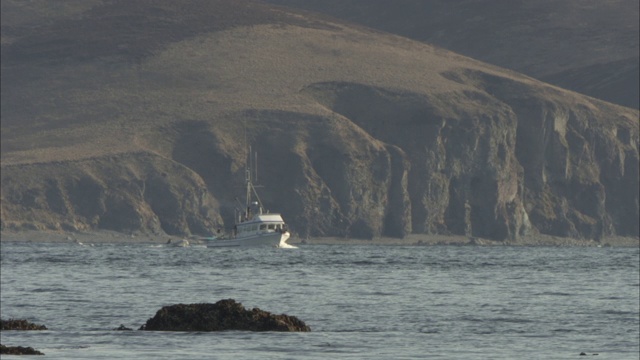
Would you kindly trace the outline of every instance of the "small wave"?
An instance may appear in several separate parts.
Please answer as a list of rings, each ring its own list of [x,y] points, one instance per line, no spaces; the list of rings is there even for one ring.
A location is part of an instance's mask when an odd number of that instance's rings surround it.
[[[571,296],[575,294],[571,294],[562,292],[550,292],[546,291],[548,292],[544,292],[536,294],[536,295],[551,296]]]
[[[439,334],[440,332],[440,331],[433,329],[431,329],[423,328],[419,330],[419,333],[426,334]]]
[[[560,333],[569,333],[578,331],[574,329],[559,328],[561,329],[556,329],[552,330],[553,332]]]
[[[54,292],[68,292],[69,290],[65,288],[57,287],[53,287],[55,288],[36,288],[31,291],[35,293]]]
[[[492,323],[505,323],[522,324],[533,323],[537,321],[523,318],[503,317],[484,318],[471,316],[464,316],[459,319],[462,321],[485,323],[489,324]]]
[[[88,345],[83,345],[69,346],[66,345],[62,346],[56,346],[50,347],[50,349],[57,350],[68,350],[87,349],[91,347]]]
[[[312,346],[319,347],[331,347],[332,345],[330,343],[326,342],[323,343],[314,345]]]
[[[636,312],[630,311],[612,310],[606,310],[602,312],[603,314],[612,315],[632,315],[632,316],[637,314]]]
[[[374,265],[378,263],[372,261],[366,260],[362,260],[358,261],[350,261],[348,262],[354,265]]]

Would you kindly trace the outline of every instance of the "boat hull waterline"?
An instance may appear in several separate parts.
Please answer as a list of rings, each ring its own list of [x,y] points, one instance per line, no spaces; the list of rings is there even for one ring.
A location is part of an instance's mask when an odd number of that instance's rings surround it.
[[[289,232],[279,233],[281,232],[270,232],[268,233],[256,234],[251,236],[231,238],[229,239],[218,239],[207,241],[207,247],[235,247],[242,246],[244,247],[251,246],[284,247],[288,245],[286,242],[290,236]]]

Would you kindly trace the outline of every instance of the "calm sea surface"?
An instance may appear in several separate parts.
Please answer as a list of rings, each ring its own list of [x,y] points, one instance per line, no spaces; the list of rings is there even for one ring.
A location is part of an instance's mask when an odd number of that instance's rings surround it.
[[[23,318],[50,328],[46,331],[2,331],[1,341],[3,345],[33,347],[45,353],[47,359],[520,359],[576,359],[582,351],[599,359],[638,359],[640,349],[640,277],[638,248],[535,247],[471,247],[439,246],[409,247],[389,246],[303,245],[293,249],[217,249],[201,247],[171,248],[158,245],[22,243],[1,243],[1,318]],[[213,333],[148,332],[136,330],[162,306],[180,303],[211,303],[231,297],[246,307],[297,316],[313,328],[311,333],[257,333],[236,331]],[[135,331],[112,331],[123,323]]]

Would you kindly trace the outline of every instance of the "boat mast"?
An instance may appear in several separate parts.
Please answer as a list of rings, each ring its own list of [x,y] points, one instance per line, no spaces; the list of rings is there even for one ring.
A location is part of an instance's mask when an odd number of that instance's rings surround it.
[[[252,182],[252,176],[253,174],[257,180],[257,151],[255,154],[255,158],[252,154],[252,149],[247,140],[247,131],[246,122],[244,123],[245,131],[244,137],[245,147],[248,151],[246,162],[245,172],[246,192],[246,202],[244,212],[246,221],[247,219],[248,221],[251,215],[252,197],[252,192],[255,197],[257,201],[258,208],[257,210],[258,214],[262,214],[263,208],[262,203]]]
[[[245,119],[244,124],[244,147],[245,151],[247,151],[245,171],[246,195],[244,212],[245,216],[245,220],[249,220],[251,207],[251,194],[253,187],[251,178],[252,166],[252,160],[251,151],[252,153],[251,145],[249,145],[247,135],[247,125]]]
[[[250,185],[257,202],[258,206],[258,213],[262,215],[263,209],[263,205],[253,183],[251,181]],[[257,168],[257,153],[256,151],[252,164],[254,168],[254,175],[257,182],[258,175]]]
[[[252,175],[257,179],[257,152],[255,153],[255,157],[250,155],[252,154],[251,146],[249,146],[249,156],[247,160],[247,166],[245,172],[245,178],[247,186],[246,191],[246,209],[248,213],[252,205],[252,200],[254,196],[258,206],[257,210],[258,214],[261,214],[263,210],[263,206],[260,198],[252,181]],[[247,214],[247,218],[250,216]]]
[[[251,176],[251,146],[248,147],[249,151],[246,168],[245,171],[245,180],[247,188],[246,189],[246,209],[248,210],[251,204],[251,192],[253,185],[252,187]]]

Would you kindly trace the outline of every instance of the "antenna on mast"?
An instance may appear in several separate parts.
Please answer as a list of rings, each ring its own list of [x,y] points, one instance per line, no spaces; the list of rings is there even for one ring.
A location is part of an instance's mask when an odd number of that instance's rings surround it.
[[[243,139],[244,140],[243,147],[243,152],[245,155],[245,162],[246,160],[245,169],[245,182],[250,182],[251,156],[251,148],[248,142],[247,127],[247,123],[246,119],[243,119],[244,136]]]
[[[254,174],[255,182],[258,183],[258,161],[257,152],[256,150],[254,157]]]

